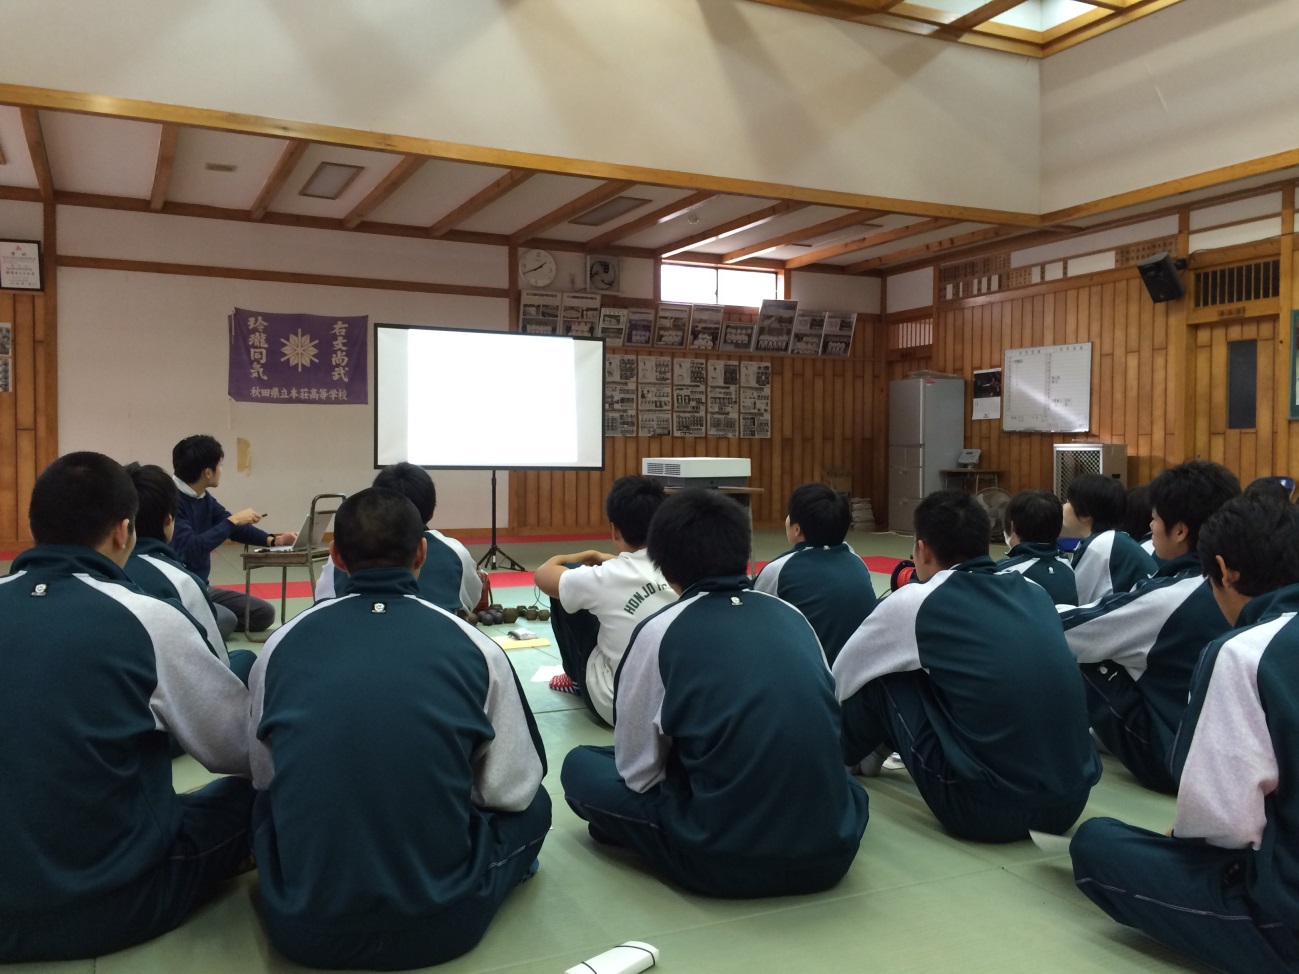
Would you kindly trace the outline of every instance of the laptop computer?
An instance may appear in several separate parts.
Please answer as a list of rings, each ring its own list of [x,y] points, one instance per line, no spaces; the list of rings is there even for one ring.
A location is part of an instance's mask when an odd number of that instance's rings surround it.
[[[280,545],[257,550],[273,552],[306,551],[313,549],[324,547],[324,536],[333,519],[332,512],[317,516],[314,527],[314,532],[309,531],[311,524],[310,514],[305,518],[299,531],[295,542],[291,545]]]

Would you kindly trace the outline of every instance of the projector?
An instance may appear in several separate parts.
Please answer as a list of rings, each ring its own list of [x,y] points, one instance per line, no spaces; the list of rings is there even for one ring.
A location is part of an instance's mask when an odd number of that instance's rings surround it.
[[[746,487],[751,473],[751,460],[746,458],[680,457],[676,458],[642,458],[642,474],[653,479],[665,487]]]

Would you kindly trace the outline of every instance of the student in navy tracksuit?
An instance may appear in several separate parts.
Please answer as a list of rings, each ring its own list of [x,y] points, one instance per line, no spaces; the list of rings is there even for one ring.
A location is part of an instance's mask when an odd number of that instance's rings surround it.
[[[271,943],[285,956],[304,966],[393,970],[429,966],[461,955],[478,943],[504,898],[533,871],[551,820],[550,798],[540,785],[546,770],[544,750],[527,702],[504,650],[469,624],[420,597],[417,576],[426,547],[423,522],[412,502],[394,491],[370,487],[349,497],[336,512],[331,556],[351,578],[350,593],[302,612],[268,639],[252,671],[249,739],[256,797],[253,844],[259,868],[263,920]]]
[[[1044,588],[1055,604],[1076,605],[1078,600],[1073,568],[1057,547],[1056,541],[1060,535],[1063,519],[1063,509],[1060,500],[1049,491],[1031,490],[1018,493],[1006,507],[1005,520],[1007,527],[1005,538],[1009,550],[1007,559],[998,563],[998,572],[1017,572]]]
[[[1061,613],[1068,643],[1082,669],[1093,732],[1145,787],[1170,793],[1176,792],[1176,779],[1169,762],[1173,740],[1186,707],[1192,671],[1206,643],[1224,633],[1228,627],[1194,554],[1201,526],[1222,505],[1240,492],[1238,480],[1225,467],[1206,461],[1190,461],[1163,472],[1151,482],[1152,535],[1162,566],[1154,576],[1127,593],[1115,593],[1094,603]]]
[[[1128,489],[1126,499],[1124,531],[1140,545],[1142,549],[1155,560],[1157,566],[1162,565],[1155,553],[1150,524],[1151,516],[1150,487],[1147,483]]]
[[[838,707],[821,647],[805,617],[783,601],[751,590],[745,572],[750,549],[749,517],[737,503],[716,492],[693,488],[665,499],[650,527],[647,549],[681,599],[639,624],[616,677],[614,747],[577,747],[566,756],[561,777],[567,801],[598,841],[631,847],[676,883],[702,894],[737,898],[810,893],[834,886],[850,867],[868,819],[867,793],[844,770],[840,756]]]
[[[261,547],[294,544],[297,532],[270,534],[255,526],[262,516],[250,508],[234,513],[229,512],[212,495],[210,489],[220,485],[224,454],[220,443],[210,435],[193,435],[182,440],[173,447],[173,472],[178,492],[175,527],[170,544],[181,562],[205,583],[209,599],[214,603],[222,636],[228,637],[233,631],[242,630],[247,612],[249,631],[262,631],[274,624],[276,612],[270,603],[240,591],[215,588],[210,585],[211,552],[228,539]]]
[[[1209,644],[1197,667],[1191,689],[1191,702],[1180,728],[1172,759],[1180,778],[1174,827],[1169,837],[1109,819],[1093,819],[1081,825],[1070,845],[1078,888],[1115,919],[1219,970],[1249,974],[1299,970],[1299,698],[1299,510],[1271,498],[1246,495],[1227,502],[1200,531],[1198,554],[1215,598],[1234,629]]]
[[[874,585],[863,561],[844,540],[852,520],[848,498],[824,483],[807,483],[795,488],[789,498],[785,530],[788,541],[795,546],[766,565],[753,581],[755,591],[770,593],[797,607],[810,621],[820,640],[828,662],[833,662],[843,644],[876,605]]]
[[[988,556],[990,525],[988,514],[971,495],[958,491],[937,491],[925,498],[914,511],[916,582],[903,585],[882,601],[845,645],[833,667],[842,711],[844,761],[873,775],[890,751],[898,752],[935,817],[954,834],[981,841],[1003,842],[1026,838],[1029,829],[1061,833],[1076,821],[1100,772],[1100,763],[1088,733],[1084,695],[1052,601],[1042,588],[1013,573],[1000,574]]]
[[[182,796],[173,791],[169,744],[171,735],[202,765],[215,773],[249,774],[246,726],[249,701],[246,687],[215,657],[195,624],[178,606],[141,593],[122,571],[133,546],[137,495],[123,467],[102,454],[83,452],[61,457],[44,470],[32,490],[28,522],[37,545],[20,555],[0,583],[0,798],[0,963],[95,957],[151,939],[177,926],[247,860],[253,790],[245,778],[222,778]]]
[[[1157,567],[1152,557],[1123,530],[1126,514],[1126,494],[1119,480],[1097,474],[1084,474],[1074,479],[1067,488],[1063,516],[1062,538],[1082,538],[1074,552],[1072,560],[1078,593],[1078,604],[1087,604],[1113,592],[1125,592],[1154,573]]]
[[[139,504],[136,522],[137,542],[125,567],[126,573],[141,590],[158,598],[177,600],[199,624],[216,656],[231,667],[245,685],[257,654],[247,650],[228,652],[215,615],[215,606],[208,600],[204,583],[179,562],[169,545],[174,526],[174,513],[178,491],[172,478],[159,466],[131,463],[126,469],[136,488]]]
[[[418,576],[419,589],[421,597],[450,612],[471,612],[480,600],[483,584],[478,575],[476,563],[462,543],[428,527],[424,533],[427,543],[427,554]],[[396,491],[411,500],[426,525],[432,519],[436,506],[436,489],[431,477],[425,469],[409,462],[400,462],[383,468],[375,477],[372,486]],[[348,574],[338,569],[331,560],[326,560],[322,566],[314,594],[317,601],[347,594],[351,590]]]

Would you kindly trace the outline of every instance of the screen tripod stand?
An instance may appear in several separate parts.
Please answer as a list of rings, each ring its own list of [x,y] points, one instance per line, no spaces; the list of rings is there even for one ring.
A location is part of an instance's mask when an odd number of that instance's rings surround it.
[[[502,559],[508,569],[516,571],[527,571],[524,567],[497,545],[497,471],[493,468],[491,479],[491,523],[490,546],[487,552],[478,560],[477,564],[480,569],[496,570],[498,566],[498,556]]]

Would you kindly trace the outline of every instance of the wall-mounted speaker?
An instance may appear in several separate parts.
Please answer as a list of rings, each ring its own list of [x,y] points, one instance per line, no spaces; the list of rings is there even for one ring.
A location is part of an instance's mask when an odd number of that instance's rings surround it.
[[[1140,275],[1153,302],[1161,303],[1181,298],[1187,293],[1179,271],[1179,264],[1184,267],[1185,261],[1175,261],[1168,252],[1161,252],[1137,264]]]

